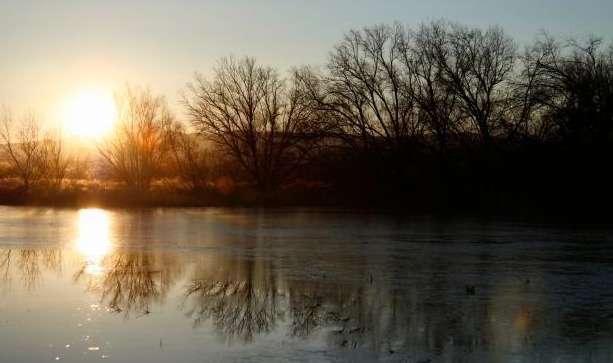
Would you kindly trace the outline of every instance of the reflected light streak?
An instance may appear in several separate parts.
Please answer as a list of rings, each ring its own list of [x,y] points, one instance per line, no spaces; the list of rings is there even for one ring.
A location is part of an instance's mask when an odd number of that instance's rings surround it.
[[[84,209],[79,211],[78,220],[78,237],[76,241],[76,247],[87,259],[86,273],[95,275],[100,274],[103,270],[100,264],[103,258],[110,250],[111,246],[109,232],[109,219],[105,211],[98,209]]]

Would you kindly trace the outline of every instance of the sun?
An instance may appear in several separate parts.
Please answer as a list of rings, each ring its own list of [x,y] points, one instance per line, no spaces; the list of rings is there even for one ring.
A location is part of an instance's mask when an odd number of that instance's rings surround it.
[[[63,111],[63,123],[65,132],[71,136],[76,136],[88,138],[98,138],[106,135],[111,131],[117,117],[117,109],[114,100],[110,93],[106,93],[98,90],[87,90],[79,93],[74,96],[65,103]]]

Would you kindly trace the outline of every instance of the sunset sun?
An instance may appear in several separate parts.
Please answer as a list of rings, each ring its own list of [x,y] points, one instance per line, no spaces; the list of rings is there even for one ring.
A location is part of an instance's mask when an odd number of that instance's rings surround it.
[[[111,94],[100,91],[85,91],[75,95],[64,104],[63,115],[64,128],[68,135],[95,138],[104,136],[110,132],[117,116],[116,106]]]

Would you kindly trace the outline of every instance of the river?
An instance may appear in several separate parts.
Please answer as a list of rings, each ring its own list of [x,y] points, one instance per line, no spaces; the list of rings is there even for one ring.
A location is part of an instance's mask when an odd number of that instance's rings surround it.
[[[175,209],[121,210],[0,207],[0,362],[288,362],[613,362],[613,232],[612,228],[458,218],[402,217],[377,213],[308,209],[269,210],[247,209]]]

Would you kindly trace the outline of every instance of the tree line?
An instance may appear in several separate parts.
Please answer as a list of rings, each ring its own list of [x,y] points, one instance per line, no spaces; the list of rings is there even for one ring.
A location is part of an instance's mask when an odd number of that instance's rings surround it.
[[[330,52],[324,65],[294,67],[287,77],[250,57],[221,59],[208,76],[198,74],[183,88],[181,106],[188,118],[184,123],[171,113],[165,100],[146,89],[128,87],[117,96],[119,116],[112,136],[96,144],[97,162],[77,163],[64,153],[61,138],[48,135],[41,138],[31,114],[14,124],[10,112],[5,112],[1,135],[6,175],[18,178],[26,191],[39,184],[60,190],[73,169],[132,191],[149,194],[163,186],[194,200],[231,200],[241,203],[297,203],[395,205],[410,208],[473,208],[516,209],[550,206],[589,206],[589,201],[611,201],[609,169],[613,119],[613,47],[604,45],[601,38],[562,40],[542,32],[522,50],[501,27],[475,28],[445,21],[437,21],[410,28],[397,23],[349,31]]]

